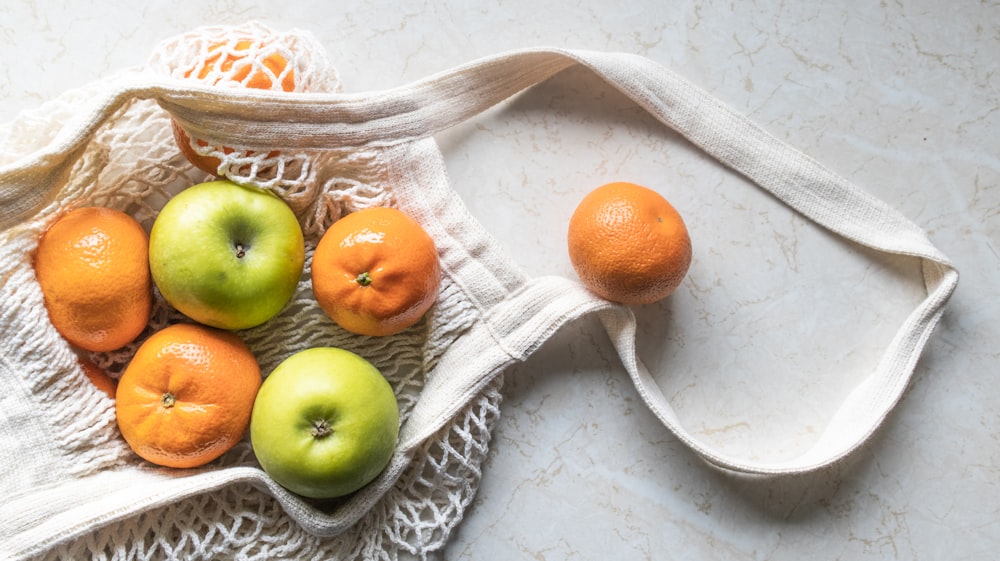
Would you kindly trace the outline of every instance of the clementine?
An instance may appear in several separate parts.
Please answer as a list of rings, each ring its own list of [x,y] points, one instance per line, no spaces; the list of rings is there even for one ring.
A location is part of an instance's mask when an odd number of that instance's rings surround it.
[[[217,43],[210,46],[202,59],[194,61],[192,68],[185,73],[185,77],[195,79],[213,85],[222,83],[256,89],[294,91],[296,86],[294,69],[289,66],[288,60],[265,43],[243,39],[232,43]],[[218,175],[220,159],[199,154],[191,145],[191,138],[178,123],[172,120],[172,130],[176,142],[185,157],[194,165],[207,173]],[[202,147],[207,147],[209,143],[197,138],[196,143]],[[232,148],[222,146],[221,150],[228,154],[233,152]],[[268,157],[274,157],[278,153],[272,152]]]
[[[683,220],[674,207],[656,191],[632,183],[616,182],[599,187],[585,196],[571,217],[568,233],[569,255],[573,266],[582,281],[591,291],[608,300],[625,304],[648,304],[665,298],[677,288],[688,271],[692,256],[691,241]]]
[[[100,390],[107,394],[110,398],[114,399],[116,391],[116,381],[102,369],[90,360],[80,358],[79,363],[84,373],[91,382]]]
[[[110,351],[122,347],[137,337],[148,323],[152,309],[151,281],[148,262],[148,236],[140,224],[130,216],[120,211],[99,207],[84,207],[68,212],[52,224],[41,236],[34,259],[34,268],[52,324],[67,341],[80,348],[91,351]]]
[[[261,373],[254,355],[236,334],[196,324],[174,324],[154,333],[139,348],[119,380],[116,395],[116,415],[120,432],[134,452],[146,460],[162,466],[185,468],[201,466],[219,457],[240,441],[248,427],[254,400],[261,383]]]
[[[209,47],[203,62],[186,73],[186,77],[191,77],[197,68],[197,79],[215,84],[224,79],[229,82],[237,82],[247,88],[264,89],[271,89],[278,83],[283,91],[293,91],[295,87],[295,76],[293,68],[289,68],[287,59],[264,42],[241,39],[232,44],[226,43],[217,43]]]
[[[350,213],[336,222],[324,233],[314,253],[311,272],[314,294],[323,311],[343,328],[357,334],[381,336],[394,334],[415,324],[426,313],[436,300],[440,286],[441,274],[437,251],[431,238],[417,221],[398,209],[386,207],[373,207]]]

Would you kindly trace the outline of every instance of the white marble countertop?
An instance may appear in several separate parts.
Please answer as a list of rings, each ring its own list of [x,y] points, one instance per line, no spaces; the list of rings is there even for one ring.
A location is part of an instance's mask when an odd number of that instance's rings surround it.
[[[143,61],[158,41],[199,25],[260,20],[277,29],[306,28],[328,49],[348,92],[393,87],[475,58],[514,48],[543,45],[641,54],[675,70],[916,221],[962,272],[961,284],[924,353],[902,402],[867,446],[837,468],[792,479],[748,480],[724,474],[702,463],[645,409],[596,320],[587,318],[563,328],[530,359],[505,373],[504,400],[478,494],[444,552],[445,559],[852,559],[986,560],[1000,548],[1000,391],[997,384],[1000,326],[1000,4],[988,1],[807,2],[653,1],[550,3],[521,0],[480,3],[370,0],[331,2],[41,0],[3,4],[0,15],[0,123],[70,88]],[[687,219],[696,250],[692,269],[681,290],[661,304],[636,310],[641,326],[640,351],[687,426],[718,447],[780,457],[801,449],[818,436],[840,398],[866,373],[920,294],[910,261],[876,256],[828,235],[656,124],[623,96],[582,71],[572,70],[439,137],[452,180],[470,208],[530,274],[574,275],[565,250],[565,223],[582,194],[607,181],[628,180],[654,187],[670,199]]]

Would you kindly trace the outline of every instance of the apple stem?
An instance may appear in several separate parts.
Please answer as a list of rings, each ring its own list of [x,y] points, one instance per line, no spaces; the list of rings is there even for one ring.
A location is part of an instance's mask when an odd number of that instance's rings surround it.
[[[324,419],[317,419],[312,422],[312,427],[310,434],[315,438],[319,439],[327,436],[333,432],[332,428],[328,422]]]
[[[238,258],[243,258],[246,253],[246,249],[242,242],[236,242],[235,246],[236,256]]]
[[[368,272],[363,272],[357,276],[356,280],[360,285],[364,286],[368,286],[371,284],[372,280]]]

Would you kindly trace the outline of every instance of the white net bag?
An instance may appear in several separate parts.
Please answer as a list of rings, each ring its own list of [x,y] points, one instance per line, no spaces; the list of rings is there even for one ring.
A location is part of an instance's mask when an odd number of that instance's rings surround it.
[[[808,472],[838,461],[862,444],[894,407],[957,281],[957,272],[916,225],[664,68],[634,55],[539,49],[511,52],[470,63],[384,93],[345,94],[321,47],[305,32],[276,33],[256,23],[234,28],[203,28],[162,43],[146,66],[70,92],[24,115],[0,131],[0,378],[7,392],[0,397],[0,492],[8,499],[0,508],[0,559],[380,559],[423,558],[442,548],[476,491],[499,408],[503,369],[533,353],[557,328],[585,314],[597,313],[646,405],[699,457],[727,471],[775,476]],[[527,278],[469,214],[451,188],[433,135],[574,64],[589,68],[664,123],[815,222],[858,244],[920,259],[927,296],[906,319],[880,361],[845,400],[813,447],[796,457],[779,461],[735,457],[713,449],[687,431],[635,353],[635,321],[629,309],[597,298],[574,281],[556,277]],[[117,433],[113,403],[85,379],[74,352],[49,323],[31,261],[40,234],[55,217],[71,207],[94,205],[123,209],[149,228],[159,208],[177,191],[207,178],[206,170],[274,191],[295,211],[307,240],[306,268],[295,296],[284,311],[264,325],[239,332],[267,373],[293,352],[315,346],[342,346],[371,360],[392,384],[400,405],[401,431],[393,459],[378,479],[349,497],[325,502],[307,501],[283,489],[262,472],[247,440],[204,468],[181,470],[156,467],[135,457]],[[437,303],[420,323],[395,336],[378,338],[353,335],[334,325],[319,309],[311,293],[308,258],[325,229],[344,214],[370,206],[397,206],[416,218],[436,241],[444,275]],[[135,342],[120,350],[88,356],[111,374],[119,375],[142,340],[182,316],[159,298],[148,328]],[[208,170],[194,168],[188,160],[202,158]]]

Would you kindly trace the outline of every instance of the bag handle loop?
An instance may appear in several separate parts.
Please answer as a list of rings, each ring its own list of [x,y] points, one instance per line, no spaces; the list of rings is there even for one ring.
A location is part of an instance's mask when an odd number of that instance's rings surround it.
[[[915,364],[957,284],[959,274],[947,258],[930,242],[921,229],[882,201],[866,193],[767,132],[694,85],[646,59],[629,55],[582,52],[554,52],[554,56],[572,57],[633,99],[659,120],[674,129],[727,166],[739,172],[805,216],[836,234],[882,252],[919,257],[927,296],[906,318],[875,368],[844,400],[815,444],[799,456],[779,462],[752,460],[728,455],[705,444],[685,428],[669,402],[636,353],[636,321],[630,310],[601,300],[563,279],[547,277],[532,279],[503,302],[486,304],[528,312],[511,316],[531,319],[512,326],[498,319],[490,324],[489,333],[476,334],[473,339],[491,337],[509,352],[509,361],[523,359],[563,324],[588,313],[598,314],[642,399],[668,429],[709,463],[734,472],[765,475],[795,474],[817,470],[839,461],[867,441],[895,406],[909,382]],[[415,442],[434,433],[435,419],[447,418],[447,407],[486,383],[481,379],[471,378],[460,357],[452,368],[444,368],[435,383],[425,389],[404,433],[404,442]],[[467,76],[469,88],[484,96],[480,111],[507,93],[504,81],[489,82],[491,62],[454,71]],[[505,363],[500,356],[492,372],[479,374],[490,377]],[[523,59],[531,65],[535,51]],[[491,318],[506,317],[501,313],[492,313]],[[432,404],[445,404],[444,411]]]

